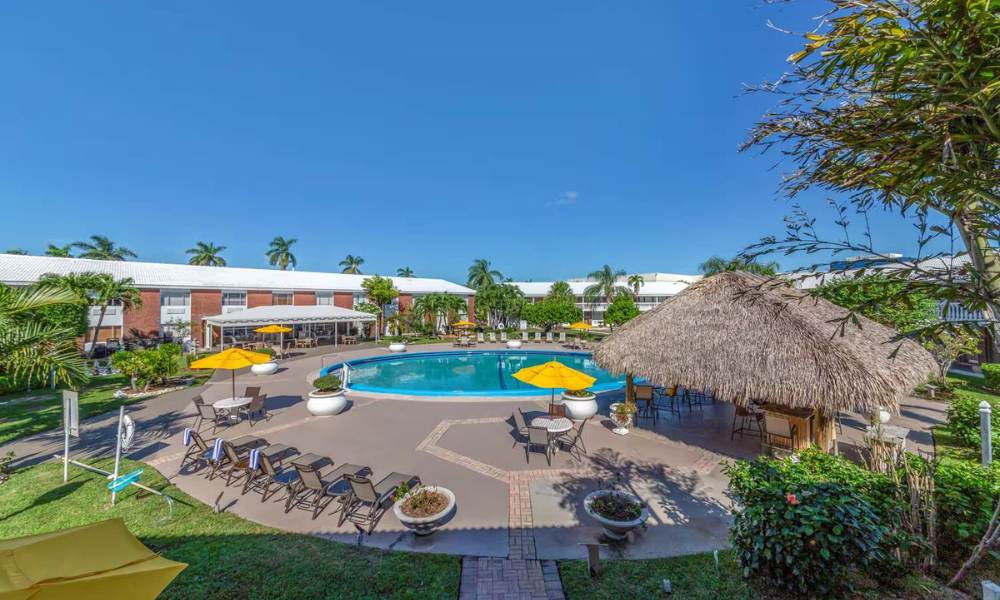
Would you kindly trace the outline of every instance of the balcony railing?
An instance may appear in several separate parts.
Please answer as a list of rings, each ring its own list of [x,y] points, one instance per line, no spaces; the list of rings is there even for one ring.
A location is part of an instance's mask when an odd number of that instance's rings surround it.
[[[938,306],[938,319],[951,322],[960,321],[970,321],[985,322],[986,320],[982,311],[976,310],[970,310],[959,304],[952,303],[948,304],[942,302]]]

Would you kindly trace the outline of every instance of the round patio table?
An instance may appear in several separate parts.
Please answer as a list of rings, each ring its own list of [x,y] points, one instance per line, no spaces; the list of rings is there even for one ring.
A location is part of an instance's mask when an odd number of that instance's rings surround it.
[[[249,405],[252,399],[249,397],[231,397],[219,400],[213,403],[212,405],[216,410],[228,413],[230,420],[238,420],[238,409]]]
[[[550,440],[554,437],[573,429],[573,425],[570,419],[563,417],[556,417],[544,416],[532,419],[531,424],[534,427],[538,427],[545,428],[548,432]],[[559,446],[557,442],[554,446],[554,452],[558,452]]]

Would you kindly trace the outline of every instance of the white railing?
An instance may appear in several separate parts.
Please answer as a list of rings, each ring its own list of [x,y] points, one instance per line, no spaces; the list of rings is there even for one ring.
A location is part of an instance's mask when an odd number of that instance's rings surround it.
[[[959,304],[952,303],[947,305],[946,311],[946,303],[943,302],[938,304],[938,319],[946,321],[984,321],[986,320],[982,311],[976,310],[977,311],[970,310]]]

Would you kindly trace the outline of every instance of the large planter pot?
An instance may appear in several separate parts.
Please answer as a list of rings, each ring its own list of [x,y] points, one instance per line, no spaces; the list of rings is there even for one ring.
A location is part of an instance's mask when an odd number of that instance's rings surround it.
[[[308,394],[307,410],[315,416],[330,416],[338,414],[346,408],[347,401],[345,395],[345,391],[343,389],[333,392],[325,392],[313,391]]]
[[[508,340],[506,343],[507,347],[511,349],[517,349],[521,347],[523,343],[519,340]]]
[[[448,489],[440,486],[421,486],[409,492],[394,504],[393,510],[395,515],[404,526],[414,531],[415,535],[422,536],[430,535],[440,527],[455,508],[456,502],[454,493]],[[446,507],[436,514],[425,517],[412,517],[403,513],[402,505],[408,498],[421,491],[435,491],[446,496],[448,500]]]
[[[613,540],[626,540],[629,532],[638,527],[642,526],[649,517],[648,507],[643,506],[639,517],[631,521],[617,521],[606,518],[594,512],[591,506],[593,499],[609,495],[615,495],[625,497],[635,502],[642,503],[639,498],[631,494],[609,490],[598,490],[587,495],[584,500],[584,509],[590,516],[603,526],[606,535]]]
[[[592,417],[597,414],[598,408],[596,396],[592,393],[585,397],[568,395],[564,392],[561,396],[563,405],[566,409],[566,417],[575,421],[581,421]]]
[[[623,419],[618,416],[617,407],[622,403],[612,403],[610,406],[610,420],[617,426],[611,431],[619,435],[624,435],[628,433],[633,421],[634,413],[628,415]]]
[[[272,361],[265,363],[251,365],[251,372],[256,375],[261,376],[274,374],[278,369],[278,365],[276,361],[272,360]]]
[[[406,344],[399,342],[389,343],[388,349],[390,353],[401,353],[406,351]]]

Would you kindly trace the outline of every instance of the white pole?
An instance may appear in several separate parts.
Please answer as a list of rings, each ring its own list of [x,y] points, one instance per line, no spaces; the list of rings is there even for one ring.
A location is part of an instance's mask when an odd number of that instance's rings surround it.
[[[121,455],[121,445],[122,429],[124,413],[124,406],[121,406],[119,412],[119,416],[116,439],[116,448],[114,468],[113,476],[113,480],[117,480],[119,476],[119,472]],[[112,490],[112,505],[115,505],[117,492]]]
[[[981,401],[979,405],[979,409],[981,421],[981,459],[983,467],[989,467],[992,461],[991,417],[991,407],[989,403],[985,401]]]
[[[63,395],[64,436],[63,477],[64,484],[68,481],[69,448],[70,442],[70,416],[69,412],[70,408],[70,402],[66,395]]]

